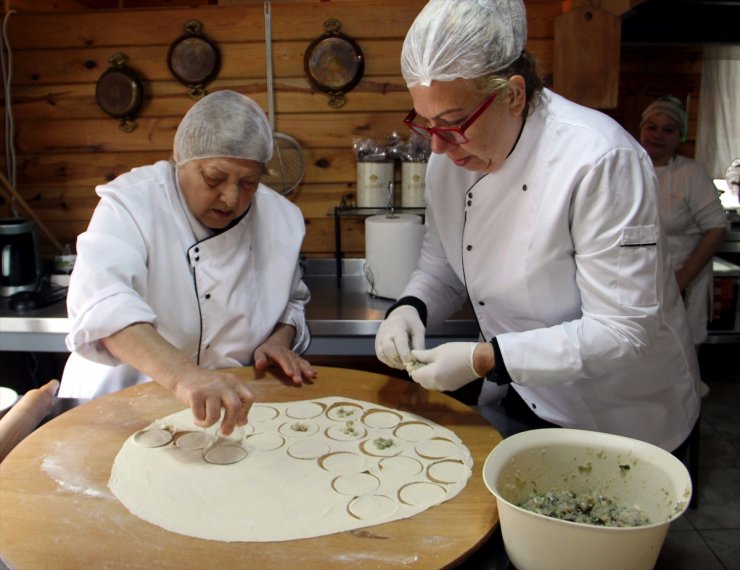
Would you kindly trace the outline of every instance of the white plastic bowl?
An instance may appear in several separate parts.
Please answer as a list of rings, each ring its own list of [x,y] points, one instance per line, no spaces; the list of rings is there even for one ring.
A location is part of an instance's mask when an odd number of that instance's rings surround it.
[[[491,451],[484,465],[483,476],[486,485],[496,498],[502,534],[507,555],[518,570],[543,570],[650,569],[654,566],[671,522],[683,514],[689,503],[692,490],[689,474],[684,465],[671,454],[653,445],[626,437],[583,430],[556,428],[526,431],[506,438]],[[542,493],[551,490],[599,493],[621,504],[639,506],[652,523],[639,527],[606,527],[566,521],[541,515],[516,506],[535,492]]]

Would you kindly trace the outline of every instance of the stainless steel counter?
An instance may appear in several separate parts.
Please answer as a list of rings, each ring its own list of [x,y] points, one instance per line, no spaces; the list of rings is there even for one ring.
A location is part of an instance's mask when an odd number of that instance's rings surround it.
[[[308,259],[303,262],[304,279],[310,290],[312,296],[307,308],[307,319],[313,337],[307,355],[374,355],[374,337],[381,320],[393,301],[372,296],[366,292],[366,283],[363,272],[364,259],[342,260],[342,279],[337,283],[336,261],[331,259]],[[7,299],[1,299],[0,304],[0,351],[52,352],[67,352],[64,340],[70,326],[64,301],[42,309],[20,313],[9,310]],[[476,339],[478,328],[471,309],[467,306],[440,327],[428,329],[427,345],[431,347],[451,340]]]

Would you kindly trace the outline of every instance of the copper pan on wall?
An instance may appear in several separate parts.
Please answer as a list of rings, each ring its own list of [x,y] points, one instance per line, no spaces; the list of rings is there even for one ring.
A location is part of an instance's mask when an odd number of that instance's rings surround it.
[[[119,120],[119,128],[125,132],[132,132],[136,127],[135,119],[143,103],[144,97],[144,89],[142,80],[134,70],[126,65],[127,59],[125,54],[117,52],[109,60],[111,67],[102,74],[96,84],[96,100],[101,109],[110,116]]]
[[[362,78],[364,71],[364,55],[359,45],[350,37],[340,32],[341,24],[338,20],[332,18],[324,22],[325,33],[311,42],[304,54],[304,71],[307,79],[311,86],[328,94],[330,107],[339,108],[345,104],[345,94],[356,86]]]
[[[170,46],[167,57],[167,64],[172,75],[182,84],[189,88],[189,96],[196,100],[202,98],[206,93],[206,86],[216,78],[220,69],[221,61],[221,55],[218,46],[202,32],[202,24],[195,20],[190,20],[184,25],[185,33],[176,39]]]

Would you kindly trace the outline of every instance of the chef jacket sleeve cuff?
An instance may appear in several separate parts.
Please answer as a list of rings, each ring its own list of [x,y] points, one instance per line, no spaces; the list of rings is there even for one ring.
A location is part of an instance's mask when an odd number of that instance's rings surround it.
[[[310,330],[306,321],[303,311],[294,307],[293,309],[285,312],[280,319],[279,322],[293,327],[295,330],[295,336],[291,348],[296,354],[303,354],[307,349],[310,343],[311,337]]]
[[[497,339],[495,337],[490,341],[493,348],[494,356],[494,361],[495,363],[493,369],[485,376],[485,380],[493,382],[498,385],[506,385],[511,383],[512,381],[505,364],[503,358]]]
[[[407,305],[411,306],[416,309],[422,322],[425,327],[427,326],[427,308],[425,303],[419,298],[411,296],[399,298],[386,312],[385,317],[386,319],[392,311],[400,306]]]

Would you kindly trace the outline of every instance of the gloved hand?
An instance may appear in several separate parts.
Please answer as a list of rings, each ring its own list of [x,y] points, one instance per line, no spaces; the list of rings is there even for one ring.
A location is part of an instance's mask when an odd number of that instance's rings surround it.
[[[392,311],[379,327],[375,340],[375,349],[378,359],[387,365],[394,368],[403,369],[407,363],[412,362],[411,349],[423,350],[425,339],[425,328],[416,309],[408,305],[402,305]]]
[[[413,350],[411,354],[421,365],[410,373],[413,380],[427,389],[442,391],[453,391],[482,376],[475,371],[473,355],[478,342],[450,342],[428,350]]]

